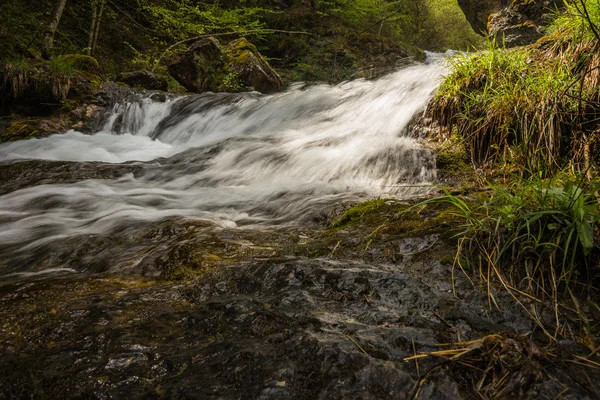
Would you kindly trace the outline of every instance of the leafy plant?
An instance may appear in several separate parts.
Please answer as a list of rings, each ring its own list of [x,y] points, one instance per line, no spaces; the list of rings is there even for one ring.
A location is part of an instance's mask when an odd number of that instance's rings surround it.
[[[26,59],[22,58],[15,58],[17,59],[7,60],[2,66],[0,72],[0,98],[9,98],[11,97],[16,98],[22,95],[26,91],[29,86],[30,77],[33,71],[32,67]]]
[[[534,179],[517,181],[510,187],[493,187],[493,194],[479,206],[473,206],[460,197],[445,191],[445,196],[434,200],[446,202],[454,206],[456,214],[463,220],[462,230],[458,235],[459,245],[454,264],[464,270],[468,267],[476,273],[478,280],[491,288],[492,282],[497,281],[514,296],[521,295],[535,300],[549,298],[556,303],[560,293],[569,293],[591,287],[594,277],[600,269],[597,259],[600,254],[600,244],[597,227],[600,220],[600,204],[596,196],[600,183],[596,182],[585,183],[585,179],[545,180],[538,176]],[[490,288],[489,292],[490,304],[496,302]]]

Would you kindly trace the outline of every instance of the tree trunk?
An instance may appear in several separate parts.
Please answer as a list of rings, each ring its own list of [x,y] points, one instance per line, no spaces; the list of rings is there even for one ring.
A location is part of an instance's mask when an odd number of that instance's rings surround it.
[[[49,24],[47,25],[42,49],[42,53],[43,57],[47,59],[50,58],[50,53],[53,46],[54,35],[59,24],[66,4],[66,0],[58,0],[51,20]]]
[[[92,2],[92,11],[91,28],[90,26],[88,45],[86,50],[86,54],[91,57],[93,48],[92,50],[94,43],[94,39],[96,27],[98,12],[97,2],[94,0]]]
[[[100,8],[98,12],[97,19],[95,24],[95,28],[93,40],[91,48],[90,53],[93,53],[93,50],[96,48],[97,44],[100,27],[104,9],[105,5],[105,0],[100,0]]]

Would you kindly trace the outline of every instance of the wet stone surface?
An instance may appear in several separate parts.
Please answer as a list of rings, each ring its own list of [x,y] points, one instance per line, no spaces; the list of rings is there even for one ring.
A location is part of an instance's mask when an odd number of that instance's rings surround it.
[[[8,281],[0,289],[0,398],[165,398],[188,399],[216,398],[231,399],[392,399],[411,398],[419,386],[418,399],[469,398],[461,381],[447,369],[435,368],[424,381],[418,378],[441,361],[432,357],[409,363],[403,359],[416,353],[439,350],[439,344],[476,339],[494,332],[536,333],[535,324],[505,295],[497,294],[502,311],[489,309],[486,292],[474,290],[463,275],[456,274],[456,296],[452,293],[451,266],[443,257],[452,253],[453,243],[435,214],[421,213],[421,227],[405,230],[413,221],[389,219],[402,205],[392,203],[354,224],[337,229],[295,228],[257,232],[250,230],[222,230],[208,234],[205,228],[181,220],[160,223],[138,234],[149,240],[163,240],[164,249],[145,250],[147,254],[157,253],[132,269],[91,274],[66,274]],[[553,398],[567,387],[566,398],[590,398],[586,390],[569,381],[568,373],[562,371],[561,384],[546,376],[530,389],[535,398]],[[372,234],[385,220],[387,225]],[[114,263],[124,262],[113,256]]]

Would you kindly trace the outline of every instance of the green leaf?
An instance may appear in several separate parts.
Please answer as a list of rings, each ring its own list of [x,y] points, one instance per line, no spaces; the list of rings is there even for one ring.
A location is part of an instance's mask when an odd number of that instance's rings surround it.
[[[587,222],[576,222],[577,226],[578,236],[581,243],[584,249],[584,252],[587,256],[592,249],[594,244],[594,240],[593,229],[591,224]]]

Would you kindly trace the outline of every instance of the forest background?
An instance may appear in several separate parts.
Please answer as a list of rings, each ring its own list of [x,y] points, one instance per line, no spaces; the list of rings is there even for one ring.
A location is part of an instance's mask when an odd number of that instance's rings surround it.
[[[191,0],[32,0],[25,7],[22,0],[5,0],[0,6],[3,22],[0,26],[0,59],[7,60],[69,54],[89,54],[97,59],[104,75],[112,79],[123,71],[150,69],[165,74],[165,67],[175,55],[184,50],[197,38],[204,35],[216,35],[224,43],[242,36],[253,42],[286,81],[322,81],[335,82],[356,77],[372,77],[396,66],[398,59],[409,56],[422,56],[422,50],[439,51],[452,48],[462,50],[483,44],[484,39],[471,29],[455,0],[242,0],[203,1]]]

